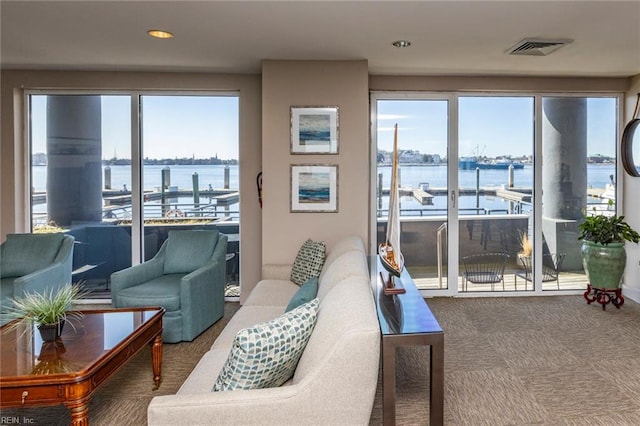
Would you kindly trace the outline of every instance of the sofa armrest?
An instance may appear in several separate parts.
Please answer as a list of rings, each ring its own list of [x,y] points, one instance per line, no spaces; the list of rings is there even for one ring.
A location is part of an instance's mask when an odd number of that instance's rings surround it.
[[[290,278],[292,266],[291,264],[267,264],[262,266],[262,279],[287,280],[291,279]]]
[[[298,396],[298,386],[293,385],[266,389],[225,391],[196,394],[185,394],[158,396],[153,398],[148,407],[148,425],[184,425],[203,424],[208,419],[215,419],[215,423],[227,425],[246,425],[250,424],[273,425],[300,424],[300,419],[312,420],[312,417],[304,417],[298,413],[302,411],[310,411],[311,407],[301,407]]]

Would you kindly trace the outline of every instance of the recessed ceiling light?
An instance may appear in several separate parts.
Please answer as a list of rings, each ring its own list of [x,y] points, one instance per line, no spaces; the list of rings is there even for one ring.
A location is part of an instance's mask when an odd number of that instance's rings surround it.
[[[147,33],[151,36],[156,38],[165,39],[172,38],[174,37],[173,33],[167,31],[154,29],[152,30],[148,30]]]
[[[392,41],[392,45],[395,47],[400,48],[405,48],[411,46],[411,42],[406,40],[398,40],[393,42]]]

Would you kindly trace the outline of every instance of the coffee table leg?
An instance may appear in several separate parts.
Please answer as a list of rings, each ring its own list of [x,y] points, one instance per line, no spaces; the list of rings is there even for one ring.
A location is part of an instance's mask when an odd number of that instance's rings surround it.
[[[162,349],[162,335],[158,334],[155,338],[153,342],[151,351],[152,353],[152,365],[154,377],[154,385],[153,390],[157,390],[159,388],[161,380]]]
[[[88,409],[88,400],[83,400],[65,404],[70,411],[71,417],[71,426],[89,426]]]

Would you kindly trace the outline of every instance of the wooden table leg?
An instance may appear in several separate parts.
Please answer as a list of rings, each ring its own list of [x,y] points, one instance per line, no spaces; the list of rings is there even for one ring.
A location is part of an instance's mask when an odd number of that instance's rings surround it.
[[[162,335],[160,332],[155,338],[153,342],[151,350],[152,356],[152,364],[154,379],[154,383],[153,390],[157,390],[159,388],[161,380],[162,349]]]
[[[89,399],[83,399],[83,400],[71,402],[65,404],[70,411],[71,417],[71,426],[89,426],[88,407]]]
[[[444,334],[439,334],[432,337],[430,349],[430,425],[443,425],[444,394]]]
[[[383,399],[383,425],[395,425],[396,417],[396,403],[396,347],[391,341],[391,339],[382,338],[382,377]]]

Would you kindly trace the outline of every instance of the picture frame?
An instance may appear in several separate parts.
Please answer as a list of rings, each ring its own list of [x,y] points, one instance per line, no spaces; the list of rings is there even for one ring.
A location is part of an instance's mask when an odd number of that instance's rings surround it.
[[[338,106],[293,106],[290,108],[291,128],[291,154],[338,154],[339,125]]]
[[[290,209],[291,213],[300,212],[338,212],[338,165],[318,164],[311,164],[309,165],[291,165],[291,189],[290,195],[291,202]]]

